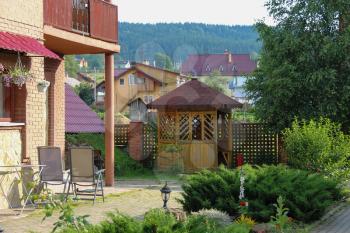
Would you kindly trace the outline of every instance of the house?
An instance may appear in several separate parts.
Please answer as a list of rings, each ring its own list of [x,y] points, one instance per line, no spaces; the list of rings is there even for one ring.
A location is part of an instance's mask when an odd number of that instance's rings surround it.
[[[182,75],[179,73],[162,69],[141,63],[133,63],[130,68],[116,69],[115,72],[115,113],[131,113],[132,120],[143,120],[147,109],[145,105],[174,89],[186,80],[186,76]],[[97,93],[99,93],[97,99],[97,105],[103,105],[104,97],[104,88],[105,82],[101,82],[97,87]],[[141,106],[139,110],[135,109],[137,106]],[[129,111],[131,105],[133,111]]]
[[[190,55],[185,62],[181,65],[181,73],[185,75],[191,76],[200,79],[200,81],[205,81],[210,78],[217,77],[222,77],[226,81],[227,93],[231,92],[230,96],[241,102],[245,102],[247,101],[245,92],[243,88],[247,77],[247,75],[251,75],[253,71],[257,68],[257,63],[253,60],[251,58],[249,54],[233,54],[227,51],[222,54],[212,54]],[[218,76],[212,75],[219,72]]]
[[[42,146],[60,146],[63,156],[65,144],[65,81],[64,55],[73,54],[105,54],[106,74],[106,99],[107,109],[105,127],[114,128],[114,114],[112,77],[114,68],[113,54],[121,51],[118,42],[118,30],[117,7],[108,1],[96,0],[30,0],[22,1],[0,0],[1,13],[0,22],[0,79],[0,165],[14,165],[22,163],[37,164],[38,158],[37,147]],[[106,159],[109,166],[106,166],[106,185],[112,185],[114,181],[113,167],[114,149],[114,139],[113,130],[106,131]],[[16,66],[26,79],[20,78],[9,79],[11,72]],[[3,183],[4,191],[10,195],[14,188],[9,178],[7,183]],[[9,207],[4,197],[0,195],[0,209]],[[42,86],[46,86],[51,83],[47,90]]]

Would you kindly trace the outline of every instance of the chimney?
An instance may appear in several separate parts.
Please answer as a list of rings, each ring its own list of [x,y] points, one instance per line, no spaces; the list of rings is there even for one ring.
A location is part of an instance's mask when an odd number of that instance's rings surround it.
[[[226,49],[224,53],[224,54],[228,56],[228,62],[231,63],[232,63],[232,56],[231,51],[230,53],[228,49]]]

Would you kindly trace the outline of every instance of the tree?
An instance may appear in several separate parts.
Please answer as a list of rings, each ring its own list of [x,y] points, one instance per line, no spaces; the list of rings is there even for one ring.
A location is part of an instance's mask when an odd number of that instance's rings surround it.
[[[276,26],[269,26],[260,21],[256,26],[263,44],[258,68],[253,77],[248,79],[246,87],[249,97],[255,102],[256,114],[259,119],[265,122],[277,131],[290,127],[295,118],[309,120],[315,118],[326,117],[343,125],[343,131],[350,128],[350,34],[350,29],[348,25],[340,28],[341,22],[349,22],[349,17],[342,12],[350,12],[350,5],[348,0],[286,0],[282,1],[276,0],[268,0],[266,6],[276,22]]]
[[[73,55],[68,55],[64,57],[65,65],[65,69],[69,76],[72,77],[76,77],[77,74],[79,70],[79,65],[77,61],[75,60],[75,56]]]
[[[174,70],[174,68],[171,58],[165,54],[160,53],[156,53],[158,54],[155,54],[155,62],[157,67],[164,69],[170,70]]]
[[[228,80],[224,77],[221,75],[220,71],[216,70],[214,70],[210,75],[210,76],[201,81],[204,83],[213,89],[214,89],[225,94],[227,94],[227,84]]]
[[[82,82],[80,85],[76,86],[74,89],[76,93],[86,104],[90,106],[94,101],[94,96],[92,86],[90,84]]]

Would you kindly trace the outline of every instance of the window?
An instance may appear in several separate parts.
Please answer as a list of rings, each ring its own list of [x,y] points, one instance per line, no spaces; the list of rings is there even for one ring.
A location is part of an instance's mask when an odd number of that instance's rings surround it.
[[[222,65],[219,67],[219,71],[222,72],[224,71],[224,69]]]
[[[144,96],[144,102],[147,104],[151,103],[154,99],[154,97],[152,96]]]
[[[136,78],[136,83],[139,84],[145,84],[145,79],[143,78]]]
[[[209,72],[211,71],[211,69],[209,65],[209,63],[206,67],[206,71]]]
[[[11,120],[11,107],[12,109],[11,92],[12,88],[10,87],[5,87],[3,83],[1,81],[0,83],[0,122],[10,122]]]
[[[125,80],[124,79],[120,79],[120,84],[121,86],[125,84]]]
[[[202,140],[202,120],[200,115],[193,115],[192,120],[192,140]]]
[[[236,66],[234,65],[233,64],[232,71],[234,72],[238,71],[237,70]]]
[[[136,79],[135,75],[131,74],[130,74],[128,79],[129,81],[128,80],[129,85],[135,85],[136,83]]]

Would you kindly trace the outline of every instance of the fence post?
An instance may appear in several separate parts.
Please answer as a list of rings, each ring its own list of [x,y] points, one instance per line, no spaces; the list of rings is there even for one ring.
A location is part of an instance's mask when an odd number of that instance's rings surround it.
[[[131,121],[129,125],[128,147],[130,157],[137,161],[141,161],[144,159],[143,150],[143,132],[144,126],[143,128],[144,123],[141,121]]]
[[[278,134],[278,160],[279,160],[278,162],[283,164],[287,164],[288,160],[287,152],[286,151],[284,147],[284,143],[283,136],[280,134]]]

